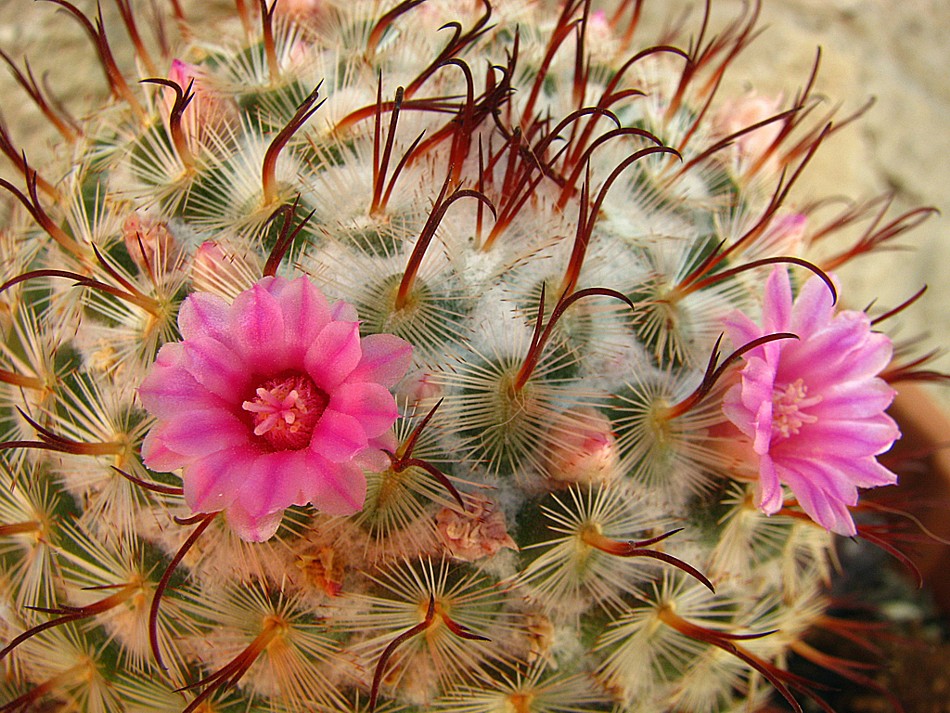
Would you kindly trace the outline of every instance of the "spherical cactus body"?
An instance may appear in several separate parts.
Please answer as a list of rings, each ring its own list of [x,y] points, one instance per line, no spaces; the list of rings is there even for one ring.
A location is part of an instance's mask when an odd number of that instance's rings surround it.
[[[720,80],[756,32],[752,11],[714,30],[701,17],[659,34],[648,28],[649,4],[489,0],[243,2],[196,23],[176,1],[154,29],[134,2],[118,2],[137,57],[120,68],[109,47],[122,34],[64,0],[52,0],[91,34],[113,96],[82,122],[73,122],[13,58],[8,62],[61,133],[57,159],[36,166],[5,137],[16,178],[2,180],[12,206],[2,233],[0,420],[6,484],[0,489],[0,710],[162,711],[716,712],[754,710],[776,695],[796,709],[823,692],[785,667],[791,654],[828,662],[804,637],[824,622],[834,534],[862,535],[852,516],[860,489],[892,484],[897,477],[877,460],[900,435],[887,410],[898,365],[875,317],[842,307],[834,269],[900,234],[926,212],[913,212],[851,236],[867,205],[834,214],[819,202],[795,202],[793,187],[813,156],[840,126],[824,114],[810,78],[791,100],[719,96]]]

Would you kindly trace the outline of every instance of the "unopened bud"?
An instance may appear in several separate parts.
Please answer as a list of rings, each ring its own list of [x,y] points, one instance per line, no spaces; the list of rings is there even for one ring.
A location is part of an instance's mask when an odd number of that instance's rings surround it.
[[[233,100],[220,91],[212,87],[202,69],[198,66],[174,59],[168,74],[168,79],[179,85],[184,93],[191,86],[192,98],[182,115],[182,129],[188,139],[201,140],[209,134],[218,131],[230,122],[236,119],[238,114],[237,108]],[[175,103],[175,94],[170,90],[165,90],[162,96],[166,117],[170,114]]]
[[[281,0],[277,5],[276,10],[277,14],[294,20],[298,22],[303,22],[312,20],[319,16],[324,9],[326,4],[325,0]]]
[[[226,253],[215,241],[207,241],[199,247],[194,256],[192,268],[192,284],[196,291],[217,294],[230,301],[249,288],[259,278],[260,268],[256,269],[243,258]]]
[[[767,247],[769,255],[795,255],[800,253],[807,224],[807,215],[803,213],[792,212],[776,216],[759,242],[763,247]]]
[[[781,113],[784,97],[780,96],[767,97],[751,93],[730,101],[723,105],[713,118],[713,124],[717,129],[716,133],[726,137]],[[740,136],[734,140],[733,145],[742,161],[755,162],[767,154],[783,128],[783,121],[775,121]]]
[[[397,388],[395,393],[397,400],[418,411],[427,412],[443,395],[443,388],[438,384],[433,382],[431,373],[423,371],[417,371],[411,373],[404,378]]]
[[[132,213],[126,219],[123,225],[123,240],[127,251],[131,259],[140,270],[154,274],[166,272],[176,264],[179,248],[167,224],[137,213]]]
[[[616,475],[619,462],[618,448],[609,418],[592,408],[579,408],[561,414],[548,432],[546,452],[546,472],[551,479],[562,482],[591,484],[610,480]]]

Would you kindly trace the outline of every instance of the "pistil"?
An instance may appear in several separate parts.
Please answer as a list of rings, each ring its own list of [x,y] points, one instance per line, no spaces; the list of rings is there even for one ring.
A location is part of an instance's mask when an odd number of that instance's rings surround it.
[[[308,445],[314,429],[328,402],[328,397],[306,374],[294,373],[268,379],[255,389],[255,397],[242,403],[242,408],[251,415],[254,435],[263,438],[274,450],[298,450]]]

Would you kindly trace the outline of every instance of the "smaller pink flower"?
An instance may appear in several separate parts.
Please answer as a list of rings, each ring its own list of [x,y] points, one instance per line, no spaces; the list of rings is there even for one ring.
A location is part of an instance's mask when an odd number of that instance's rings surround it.
[[[782,483],[788,486],[805,512],[824,528],[849,537],[857,532],[848,507],[857,504],[857,487],[876,487],[896,483],[896,475],[879,464],[876,457],[889,449],[900,434],[894,421],[885,413],[895,393],[878,375],[889,364],[893,350],[889,337],[872,332],[869,318],[862,312],[846,310],[836,313],[829,290],[817,276],[807,281],[794,303],[787,269],[776,266],[766,284],[762,327],[736,311],[727,320],[727,329],[734,344],[744,344],[769,333],[792,332],[800,339],[775,341],[748,352],[739,382],[725,394],[723,409],[727,418],[749,439],[758,461],[759,480],[756,504],[766,515],[776,513],[783,505]]]
[[[144,440],[141,453],[147,467],[164,472],[181,468],[185,500],[196,514],[224,511],[232,527],[243,540],[263,541],[274,535],[286,507],[310,503],[327,514],[348,515],[362,508],[366,487],[363,468],[384,468],[388,462],[381,449],[393,447],[391,430],[398,413],[390,388],[403,377],[411,362],[411,346],[393,335],[379,334],[361,338],[354,308],[346,303],[329,304],[320,291],[305,277],[290,280],[267,277],[236,297],[232,304],[217,295],[195,292],[184,301],[177,318],[183,341],[164,345],[138,391],[143,405],[158,420]]]

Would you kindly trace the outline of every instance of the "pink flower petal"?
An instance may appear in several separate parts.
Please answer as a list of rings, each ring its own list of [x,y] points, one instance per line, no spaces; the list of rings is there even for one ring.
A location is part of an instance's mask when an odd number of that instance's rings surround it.
[[[356,310],[352,305],[342,301],[337,301],[331,307],[331,319],[336,321],[351,322],[357,322],[358,318]]]
[[[738,311],[732,311],[723,321],[724,327],[729,338],[735,348],[738,348],[753,341],[763,334],[761,328],[744,314]],[[749,355],[756,354],[753,350]]]
[[[332,321],[325,326],[313,342],[305,355],[304,364],[307,372],[318,387],[329,394],[350,375],[361,359],[362,354],[357,323]]]
[[[238,503],[233,503],[225,512],[228,523],[234,532],[243,540],[250,542],[263,542],[273,537],[280,525],[283,515],[283,510],[267,513],[259,516],[251,515]]]
[[[746,436],[751,439],[755,431],[755,420],[752,413],[742,404],[741,400],[743,389],[742,384],[736,384],[730,388],[724,396],[722,407],[725,416],[731,422]]]
[[[309,450],[319,454],[330,461],[339,462],[350,460],[359,452],[367,447],[368,439],[359,421],[352,416],[328,408],[324,412],[314,430]]]
[[[352,417],[358,421],[367,437],[375,437],[387,431],[394,423],[398,415],[395,400],[389,390],[379,384],[370,382],[342,383],[333,394],[329,403],[329,408]]]
[[[759,410],[759,405],[765,401],[771,401],[776,380],[774,367],[763,359],[755,357],[748,360],[746,368],[741,372],[742,394],[742,405],[751,412]]]
[[[850,468],[842,470],[831,466],[824,457],[817,458],[803,457],[790,457],[782,459],[781,474],[791,485],[799,481],[798,490],[792,490],[797,494],[804,487],[822,492],[830,499],[842,502],[847,505],[853,505],[857,503],[858,495],[856,485],[850,480],[849,475]]]
[[[773,405],[771,400],[761,402],[755,415],[754,424],[755,430],[752,444],[754,452],[760,455],[764,455],[769,452],[773,435]]]
[[[310,470],[306,451],[278,451],[258,455],[245,472],[238,497],[241,507],[253,517],[262,517],[268,513],[287,508],[298,499],[308,480],[315,476]]]
[[[831,386],[821,391],[822,401],[808,411],[822,420],[827,419],[833,420],[860,419],[870,414],[877,414],[888,408],[893,400],[896,391],[880,378],[857,382],[847,382]]]
[[[867,488],[897,484],[898,476],[879,463],[874,457],[854,458],[848,458],[840,457],[835,454],[827,454],[826,459],[826,466],[847,474],[848,479],[857,486]]]
[[[355,455],[352,461],[365,471],[382,472],[390,466],[391,462],[386,453],[394,453],[398,444],[394,433],[391,429],[376,437],[370,438],[366,449]]]
[[[204,388],[228,402],[233,403],[248,390],[251,373],[243,367],[244,363],[238,355],[220,342],[210,338],[193,338],[182,343],[184,350],[184,365],[187,370]]]
[[[406,373],[411,365],[412,357],[412,347],[402,339],[388,334],[373,334],[366,337],[361,342],[362,358],[348,379],[352,381],[370,381],[375,382],[387,388],[393,387]]]
[[[766,454],[760,462],[760,477],[756,499],[756,504],[765,514],[770,515],[779,511],[783,504],[783,494],[779,479],[771,459]]]
[[[183,483],[185,500],[194,513],[208,513],[220,511],[230,506],[236,497],[237,492],[257,454],[256,450],[242,444],[242,446],[220,450],[198,459],[188,465],[183,474]]]
[[[819,279],[809,279],[805,284],[797,297],[792,313],[791,321],[788,326],[790,331],[796,334],[813,334],[832,319],[834,310],[833,296],[825,283]]]
[[[184,357],[184,351],[181,343],[165,343],[159,350],[154,363],[153,368],[162,368],[178,366],[182,365]]]
[[[765,303],[763,309],[764,320],[763,325],[763,330],[765,334],[787,331],[791,323],[792,307],[792,295],[790,281],[787,270],[782,267],[775,267],[767,280],[765,290]]]
[[[151,429],[146,435],[141,446],[141,454],[143,462],[147,468],[159,472],[170,472],[179,468],[190,462],[192,458],[170,450],[165,443],[162,432],[163,426],[167,428],[167,424],[159,424]]]
[[[291,360],[301,361],[307,349],[319,333],[330,322],[330,310],[327,300],[308,279],[301,277],[291,281],[275,280],[270,287],[270,291],[277,299],[282,313],[285,332],[283,341],[292,352]]]
[[[777,378],[783,381],[793,381],[792,375],[809,374],[808,384],[811,388],[820,389],[854,379],[867,379],[876,376],[890,361],[892,350],[890,340],[883,335],[874,335],[869,332],[869,325],[866,320],[843,319],[841,314],[825,328],[810,336],[808,340],[790,344],[784,354]]]
[[[195,293],[188,296],[180,307],[178,317],[178,326],[183,338],[187,340],[198,337],[209,337],[226,344],[228,343],[228,312],[230,308],[226,301],[220,296],[209,293]]]
[[[217,409],[190,413],[187,419],[172,420],[162,425],[160,432],[162,444],[168,449],[189,457],[202,457],[220,450],[247,444],[249,440],[249,431],[245,424],[228,411]]]
[[[364,504],[366,492],[366,480],[362,469],[353,462],[334,463],[322,458],[318,455],[311,453],[308,458],[313,476],[308,479],[304,497],[322,512],[331,515],[350,515],[360,510]]]
[[[244,366],[257,374],[278,373],[287,367],[287,354],[284,323],[281,307],[277,299],[260,284],[256,284],[236,297],[231,307],[228,326],[235,350],[241,355]]]
[[[144,408],[157,417],[167,419],[175,418],[189,411],[197,411],[215,408],[227,408],[227,403],[198,383],[185,369],[179,367],[155,368],[146,376],[138,390],[138,395]]]
[[[872,419],[834,421],[829,419],[821,420],[804,428],[794,442],[798,450],[813,454],[829,452],[844,456],[858,457],[868,455],[877,455],[889,449],[899,435],[899,431],[894,420],[882,414],[878,418]],[[782,449],[789,449],[787,442],[782,444]]]
[[[795,471],[790,471],[784,474],[792,489],[800,506],[815,522],[833,532],[847,536],[852,536],[857,532],[847,506],[856,502],[857,496],[848,499],[854,502],[849,502],[839,497],[833,492],[819,487],[814,480],[804,477]]]

